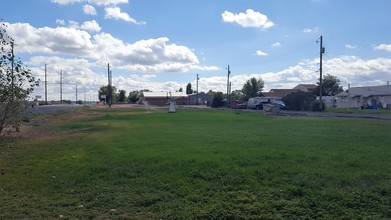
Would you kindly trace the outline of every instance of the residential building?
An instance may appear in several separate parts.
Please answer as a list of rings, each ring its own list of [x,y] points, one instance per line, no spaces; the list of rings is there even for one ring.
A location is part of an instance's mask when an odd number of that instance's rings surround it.
[[[385,85],[383,86],[375,86],[353,87],[349,88],[348,90],[340,93],[335,96],[336,100],[336,107],[339,108],[384,108],[391,109],[391,85]]]
[[[141,96],[141,100],[143,103],[147,103],[149,105],[156,105],[160,106],[169,104],[169,102],[173,97],[176,103],[176,104],[181,105],[186,104],[187,100],[188,97],[186,93],[182,92],[143,92]]]
[[[268,92],[263,92],[262,94],[266,99],[275,100],[280,100],[284,97],[292,93],[300,91],[299,89],[272,89]]]
[[[296,89],[306,92],[308,92],[316,90],[318,86],[314,84],[298,84],[297,86],[292,89]]]
[[[188,100],[188,104],[193,105],[210,105],[213,99],[214,98],[204,92],[200,92],[202,93],[194,94],[189,95]]]

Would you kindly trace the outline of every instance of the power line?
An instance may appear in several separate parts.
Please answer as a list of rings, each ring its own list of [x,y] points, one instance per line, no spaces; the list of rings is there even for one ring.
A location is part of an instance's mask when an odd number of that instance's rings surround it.
[[[262,60],[261,63],[264,63],[277,60],[284,57],[292,54],[302,50],[312,45],[312,42],[308,42],[308,43],[301,45],[301,46],[289,51],[278,56],[267,59]]]

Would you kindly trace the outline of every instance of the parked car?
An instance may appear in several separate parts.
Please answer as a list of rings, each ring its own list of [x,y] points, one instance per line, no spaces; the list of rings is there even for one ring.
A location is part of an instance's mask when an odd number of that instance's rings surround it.
[[[232,108],[237,109],[246,109],[247,107],[247,105],[243,103],[236,103],[236,104],[232,106]]]
[[[253,97],[255,98],[250,98],[247,103],[247,108],[252,109],[263,109],[263,104],[268,102],[268,100],[262,97]]]
[[[279,107],[281,111],[282,110],[287,110],[287,108],[285,104],[277,103],[273,103],[273,105],[275,105]]]
[[[279,101],[275,101],[271,104],[277,105],[275,106],[279,106],[280,110],[287,110],[287,108],[285,104],[283,103],[285,102]]]
[[[265,101],[263,102],[259,102],[259,103],[255,105],[255,109],[263,110],[263,105],[269,103]]]

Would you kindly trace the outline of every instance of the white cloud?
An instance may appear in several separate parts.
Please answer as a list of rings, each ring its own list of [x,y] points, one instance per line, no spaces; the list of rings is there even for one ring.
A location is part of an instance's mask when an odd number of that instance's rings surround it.
[[[65,21],[60,19],[57,19],[56,22],[56,24],[63,26],[65,25]]]
[[[281,43],[280,42],[276,42],[272,44],[271,47],[280,47],[281,45]]]
[[[391,44],[381,44],[375,47],[374,48],[374,49],[379,50],[384,50],[390,52],[391,52]]]
[[[226,11],[221,15],[223,20],[223,22],[230,23],[236,23],[242,26],[243,27],[254,27],[258,28],[261,27],[265,29],[272,27],[275,24],[270,20],[269,20],[267,16],[259,12],[255,12],[255,11],[251,9],[247,9],[245,13],[234,14],[234,13],[227,11]]]
[[[90,0],[88,1],[87,1],[89,4],[93,4],[101,6],[102,5],[106,6],[110,5],[127,4],[128,2],[128,0]],[[82,3],[86,2],[85,0],[53,0],[50,2],[56,3],[61,5],[65,5],[77,3]]]
[[[83,6],[83,12],[88,15],[97,15],[97,13],[95,7],[94,7],[91,5],[87,4]]]
[[[105,19],[123,20],[124,21],[136,24],[145,24],[145,22],[139,22],[137,21],[133,18],[129,16],[130,15],[124,12],[121,12],[121,9],[118,7],[106,7],[105,10]]]
[[[69,20],[68,23],[69,25],[68,26],[69,28],[80,29],[80,26],[78,22],[77,21]]]
[[[318,32],[319,28],[317,27],[312,29],[310,28],[306,28],[302,31],[305,33],[307,33]]]
[[[84,30],[91,33],[95,33],[100,32],[102,28],[100,26],[95,20],[87,21],[85,21],[81,26],[78,22],[71,20],[68,21],[68,26],[66,27],[73,29],[77,29]],[[65,26],[66,24],[67,23],[63,20],[61,20],[57,19],[56,23],[62,26]]]
[[[102,28],[100,26],[95,20],[90,20],[92,21],[87,21],[83,23],[80,27],[82,30],[85,30],[91,33],[98,32],[100,32]]]
[[[165,37],[143,40],[138,41],[132,44],[126,43],[106,33],[102,33],[93,37],[99,49],[109,62],[116,66],[133,71],[146,72],[185,72],[191,69],[198,69],[200,68],[205,69],[206,67],[199,66],[199,60],[189,47],[173,44],[169,44],[169,39]]]
[[[344,46],[348,49],[356,49],[357,47],[357,46],[349,44],[348,44]]]
[[[46,27],[40,28],[36,28],[26,23],[19,23],[9,24],[7,23],[9,33],[13,36],[18,45],[14,48],[18,52],[37,53],[56,54],[63,54],[81,56],[87,56],[91,54],[94,47],[93,43],[91,41],[91,36],[85,31],[74,28],[61,27],[53,28]],[[69,22],[73,25],[78,27],[78,22]]]
[[[341,84],[346,90],[349,83],[353,86],[384,85],[387,80],[391,79],[391,59],[379,58],[369,60],[365,60],[352,56],[341,56],[341,57],[325,60],[323,64],[323,74],[330,74],[338,77],[341,81]],[[298,84],[316,84],[319,77],[319,71],[318,58],[303,60],[296,64],[276,72],[256,73],[251,74],[241,73],[231,74],[232,90],[240,89],[246,81],[252,77],[261,78],[265,81],[265,86],[264,91],[269,91],[270,89],[277,88],[289,89],[294,87]],[[211,89],[214,91],[226,91],[227,76],[214,76],[212,77],[201,77],[199,83],[200,87],[200,91],[208,91]],[[197,82],[193,81],[192,84]]]
[[[268,54],[260,50],[257,50],[256,53],[256,55],[261,56],[267,56]]]
[[[17,44],[15,50],[20,53],[42,53],[52,55],[70,55],[95,61],[101,64],[105,64],[109,62],[118,68],[134,71],[147,73],[164,72],[186,72],[192,70],[211,71],[219,69],[214,66],[210,66],[200,65],[200,61],[192,50],[186,46],[170,43],[168,38],[164,37],[152,39],[141,40],[131,44],[114,37],[110,34],[106,33],[100,33],[92,36],[86,31],[78,29],[79,28],[91,31],[95,28],[95,32],[101,29],[95,21],[84,22],[81,26],[76,22],[70,20],[70,23],[74,28],[61,27],[53,28],[46,27],[42,28],[37,28],[25,23],[7,24],[9,33],[14,37]]]

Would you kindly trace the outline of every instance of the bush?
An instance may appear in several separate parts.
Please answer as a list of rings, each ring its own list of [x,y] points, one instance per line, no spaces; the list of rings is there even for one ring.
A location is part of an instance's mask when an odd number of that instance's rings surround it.
[[[222,92],[217,92],[213,95],[213,99],[212,102],[211,107],[215,108],[220,107],[224,105],[223,98],[224,96]]]
[[[310,111],[312,108],[312,103],[315,101],[316,97],[313,93],[307,92],[299,91],[290,94],[284,97],[282,100],[288,108],[288,109],[296,111]]]
[[[322,102],[322,109],[320,109],[320,101],[316,100],[318,101],[315,101],[312,105],[312,109],[310,110],[315,111],[325,111],[326,107],[324,102]]]

